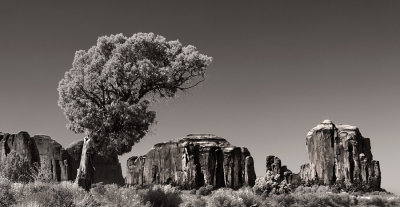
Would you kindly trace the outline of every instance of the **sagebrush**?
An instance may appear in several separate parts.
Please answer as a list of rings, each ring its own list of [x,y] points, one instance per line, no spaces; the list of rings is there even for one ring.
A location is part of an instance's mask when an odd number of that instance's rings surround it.
[[[189,191],[182,191],[170,185],[156,185],[145,188],[127,187],[123,187],[113,184],[106,185],[99,183],[93,186],[90,191],[86,191],[71,182],[63,182],[59,183],[49,182],[43,182],[39,180],[32,182],[14,182],[5,177],[0,177],[0,206],[25,207],[48,207],[52,206],[61,207],[98,207],[102,206],[107,207],[181,207],[247,207],[251,206],[280,207],[316,207],[333,206],[337,207],[348,206],[355,206],[362,207],[367,206],[390,207],[400,206],[400,197],[390,193],[383,192],[361,193],[356,193],[334,192],[334,188],[323,186],[299,187],[287,194],[271,194],[268,196],[256,194],[253,189],[247,187],[236,190],[225,188],[216,189],[205,193],[203,190],[211,187],[205,187],[199,194],[194,194]]]

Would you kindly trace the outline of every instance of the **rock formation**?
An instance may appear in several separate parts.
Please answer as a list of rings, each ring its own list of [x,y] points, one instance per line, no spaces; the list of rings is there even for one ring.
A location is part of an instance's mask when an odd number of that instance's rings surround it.
[[[284,165],[282,167],[281,161],[278,157],[271,155],[266,157],[266,172],[265,176],[257,178],[256,182],[253,188],[254,192],[260,194],[264,193],[269,194],[275,194],[288,193],[290,189],[290,184],[299,184],[300,180],[298,175],[293,173]]]
[[[291,184],[296,184],[296,185],[300,183],[300,179],[298,174],[292,173],[292,171],[288,169],[286,165],[281,165],[281,161],[278,157],[271,155],[270,155],[266,157],[266,173],[273,174],[275,178],[278,182],[284,181]]]
[[[120,165],[117,154],[103,155],[95,154],[92,159],[93,165],[94,166],[93,179],[92,184],[101,182],[105,184],[115,183],[120,185],[124,185],[124,179],[122,175],[121,165]],[[70,172],[71,176],[68,178],[71,180],[75,180],[81,159],[81,157],[83,146],[83,141],[81,140],[71,144],[66,150],[68,154],[70,168]]]
[[[197,188],[204,185],[211,185],[215,187],[228,187],[236,189],[244,185],[253,186],[256,178],[253,159],[247,149],[233,146],[223,138],[208,134],[191,134],[182,139],[165,143],[156,144],[146,155],[138,157],[134,156],[128,159],[127,164],[127,169],[126,184],[131,185],[170,184],[180,186],[185,189],[190,189]]]
[[[7,158],[7,156],[11,151],[15,151],[16,152],[26,161],[32,164],[35,163],[39,162],[39,153],[34,141],[31,138],[27,132],[20,132],[17,134],[0,133],[0,160],[3,161]]]
[[[348,186],[359,185],[366,189],[379,190],[381,182],[381,174],[379,162],[374,160],[371,151],[370,139],[362,136],[358,128],[354,126],[340,124],[336,125],[329,120],[326,120],[310,130],[306,137],[306,141],[309,157],[309,163],[301,166],[300,174],[301,179],[306,182],[315,182],[329,185],[334,184],[343,183]]]
[[[73,180],[76,178],[77,174],[77,169],[79,168],[80,158],[81,160],[81,155],[83,144],[83,140],[80,140],[73,142],[65,149],[68,155],[68,163],[69,167],[68,172],[68,180]]]
[[[7,159],[7,155],[12,151],[14,151],[26,161],[32,164],[37,163],[42,171],[43,172],[51,176],[51,179],[56,181],[75,180],[81,157],[83,141],[79,141],[72,144],[65,150],[60,144],[53,140],[49,136],[43,135],[36,135],[32,137],[26,132],[20,132],[16,134],[0,133],[0,161],[3,161]],[[113,183],[124,185],[124,180],[122,174],[121,166],[118,160],[118,156],[115,154],[105,156],[99,155],[95,155],[93,161],[95,169],[93,180],[93,183],[102,182],[106,184]]]
[[[63,181],[68,180],[68,156],[66,152],[59,143],[53,140],[49,136],[43,135],[35,135],[33,138],[34,141],[39,153],[40,166],[42,170],[46,171],[47,173],[51,175],[52,179],[58,181]]]

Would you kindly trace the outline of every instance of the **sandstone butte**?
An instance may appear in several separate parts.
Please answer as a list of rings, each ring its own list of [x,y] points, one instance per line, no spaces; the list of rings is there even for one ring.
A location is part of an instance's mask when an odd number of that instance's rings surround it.
[[[44,135],[36,135],[32,137],[26,132],[20,132],[16,134],[0,133],[0,161],[5,161],[10,153],[14,151],[31,164],[38,163],[41,169],[48,174],[51,175],[51,179],[55,181],[60,181],[75,180],[80,161],[83,143],[83,141],[79,141],[71,144],[68,148],[64,149],[60,144],[49,137]],[[106,184],[111,183],[124,184],[124,180],[122,174],[121,166],[118,160],[118,155],[113,155],[105,156],[95,155],[93,163],[96,170],[94,177],[94,183],[102,182]]]
[[[371,151],[371,146],[370,139],[362,136],[358,128],[354,126],[339,124],[335,125],[331,120],[326,120],[310,130],[306,137],[306,143],[309,159],[309,163],[302,165],[298,174],[293,173],[284,166],[281,167],[281,163],[280,159],[274,156],[268,156],[266,160],[267,173],[278,175],[280,181],[284,180],[288,183],[297,185],[302,184],[321,184],[326,185],[343,184],[347,186],[357,186],[367,190],[381,190],[381,173],[379,161],[374,160]]]
[[[315,181],[328,185],[343,182],[348,185],[355,184],[361,184],[368,188],[376,190],[380,190],[381,184],[381,174],[379,161],[373,160],[373,156],[371,152],[371,143],[369,138],[364,138],[357,127],[348,125],[339,124],[335,125],[331,120],[326,120],[309,131],[306,138],[306,142],[309,158],[309,163],[301,166],[300,173],[300,178],[306,182]]]
[[[138,157],[134,156],[128,159],[127,164],[127,168],[126,185],[170,184],[182,187],[184,189],[191,189],[206,185],[211,185],[215,187],[227,187],[237,189],[243,186],[253,186],[256,178],[254,167],[254,161],[247,148],[232,146],[226,139],[210,134],[191,134],[179,140],[156,144],[146,155]]]

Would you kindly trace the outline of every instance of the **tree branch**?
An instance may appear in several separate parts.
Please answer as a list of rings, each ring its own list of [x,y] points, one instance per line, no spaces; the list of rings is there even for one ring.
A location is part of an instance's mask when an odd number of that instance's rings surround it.
[[[83,93],[87,99],[91,100],[92,102],[96,104],[99,108],[103,108],[102,107],[98,100],[96,100],[96,98],[91,96],[84,90],[83,86],[80,85],[79,88]]]
[[[186,90],[192,88],[196,86],[205,80],[206,79],[203,79],[194,84],[190,86],[186,87],[178,87],[178,89],[182,90]]]

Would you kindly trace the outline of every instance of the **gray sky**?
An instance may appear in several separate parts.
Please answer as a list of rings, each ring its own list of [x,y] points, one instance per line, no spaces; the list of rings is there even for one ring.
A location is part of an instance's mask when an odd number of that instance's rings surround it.
[[[380,161],[383,175],[383,187],[392,192],[400,193],[399,176],[400,167],[398,162],[400,141],[398,130],[400,126],[400,2],[390,1],[363,1],[273,1],[235,3],[231,1],[190,2],[184,1],[117,1],[91,1],[59,2],[49,1],[0,1],[0,131],[9,132],[27,131],[31,134],[48,134],[64,146],[83,136],[74,134],[65,128],[66,120],[61,110],[57,105],[58,94],[57,89],[58,82],[70,67],[76,50],[86,49],[95,44],[98,36],[121,33],[127,36],[137,32],[153,32],[164,36],[169,40],[178,39],[185,44],[193,44],[203,53],[215,58],[209,69],[207,80],[200,86],[174,100],[163,101],[154,105],[158,122],[141,142],[133,147],[133,151],[120,159],[125,172],[126,159],[131,156],[145,154],[154,144],[183,136],[190,133],[212,133],[226,138],[234,145],[248,147],[254,158],[257,175],[265,173],[265,156],[272,154],[278,156],[293,172],[298,172],[300,165],[308,161],[305,143],[306,132],[325,119],[358,126],[365,137],[371,137],[373,157]]]

